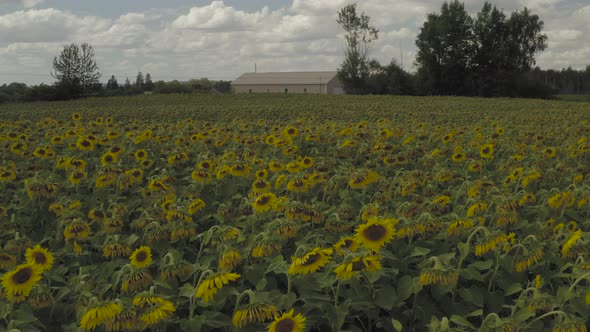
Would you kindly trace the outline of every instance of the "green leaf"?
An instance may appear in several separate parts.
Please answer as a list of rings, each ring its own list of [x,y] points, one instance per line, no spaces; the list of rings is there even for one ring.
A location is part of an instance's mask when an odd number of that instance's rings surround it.
[[[504,295],[507,296],[514,294],[522,290],[522,285],[519,283],[513,283],[506,289],[505,290]]]
[[[205,321],[207,317],[205,315],[201,315],[201,316],[194,317],[193,319],[185,319],[181,320],[180,325],[183,331],[200,331],[202,330],[202,326]]]
[[[459,243],[458,242],[457,247],[459,250],[460,254],[460,258],[464,259],[465,258],[469,255],[469,245],[466,243]]]
[[[477,310],[476,310],[466,315],[466,317],[478,317],[483,315],[483,309],[479,309]]]
[[[387,285],[382,288],[376,290],[375,295],[374,304],[386,310],[391,310],[395,303],[395,291],[394,287],[390,285]]]
[[[265,278],[263,278],[259,280],[256,285],[256,290],[259,291],[263,290],[266,287],[267,283],[267,279]]]
[[[450,321],[458,325],[471,328],[474,329],[476,329],[476,327],[464,318],[460,316],[456,315],[452,315],[450,318]]]
[[[494,264],[494,261],[490,259],[489,260],[483,261],[478,261],[471,264],[469,265],[481,271],[485,270],[489,270]]]
[[[414,292],[416,282],[409,276],[404,276],[399,280],[397,289],[398,299],[400,301],[404,301],[410,297],[411,295],[415,293],[415,290]]]
[[[195,290],[191,284],[185,283],[179,290],[179,296],[188,298],[192,298],[195,294]]]
[[[401,332],[403,329],[403,325],[398,320],[392,319],[392,324],[396,330],[397,332]]]
[[[410,257],[415,257],[426,256],[431,250],[427,248],[419,247],[413,247],[412,253],[411,253]]]

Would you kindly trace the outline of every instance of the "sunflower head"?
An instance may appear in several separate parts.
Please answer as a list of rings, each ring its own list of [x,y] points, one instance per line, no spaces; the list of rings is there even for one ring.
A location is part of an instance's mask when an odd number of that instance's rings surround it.
[[[359,244],[369,250],[378,251],[380,248],[393,239],[395,232],[395,226],[399,220],[392,218],[387,218],[371,217],[368,222],[357,227],[355,234],[355,238]]]
[[[33,248],[28,248],[25,254],[26,259],[28,264],[36,265],[39,269],[43,271],[47,271],[51,269],[53,265],[54,261],[54,257],[47,249],[43,248],[39,245],[37,245]]]
[[[142,268],[146,267],[150,265],[152,260],[152,255],[151,250],[149,247],[145,246],[141,246],[141,247],[135,250],[130,257],[131,265],[132,265],[137,268]]]
[[[37,265],[31,264],[23,264],[18,266],[13,270],[6,273],[2,276],[2,285],[6,292],[5,296],[9,300],[20,302],[26,298],[31,292],[33,288],[41,279],[42,270]]]
[[[285,313],[281,316],[275,315],[275,320],[269,325],[268,332],[303,332],[305,328],[305,317],[300,314],[294,315],[294,309],[289,310],[291,311]]]

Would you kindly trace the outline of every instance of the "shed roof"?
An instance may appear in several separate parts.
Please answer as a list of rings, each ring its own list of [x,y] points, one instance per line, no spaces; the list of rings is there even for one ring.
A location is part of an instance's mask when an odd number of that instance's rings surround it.
[[[275,72],[253,73],[245,73],[230,83],[233,85],[271,85],[275,84],[294,85],[317,84],[326,84],[337,76],[337,71],[319,71],[317,72]]]

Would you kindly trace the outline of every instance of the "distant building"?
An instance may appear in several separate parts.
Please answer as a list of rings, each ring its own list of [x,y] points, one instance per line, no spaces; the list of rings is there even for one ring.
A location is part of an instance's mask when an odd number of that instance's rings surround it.
[[[337,71],[331,72],[277,72],[255,73],[245,73],[231,83],[233,93],[297,93],[302,94],[306,93],[315,94],[344,94],[343,85],[337,77]]]

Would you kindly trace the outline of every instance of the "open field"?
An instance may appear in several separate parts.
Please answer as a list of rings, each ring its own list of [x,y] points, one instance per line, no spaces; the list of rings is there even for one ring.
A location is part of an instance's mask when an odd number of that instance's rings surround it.
[[[590,102],[590,95],[586,94],[579,94],[575,95],[557,95],[558,99],[565,101],[585,102]]]
[[[512,99],[478,99],[474,98],[282,95],[156,95],[135,97],[91,99],[73,102],[0,105],[0,266],[2,285],[0,296],[0,327],[19,330],[192,331],[508,331],[528,330],[585,331],[590,312],[590,200],[590,103]]]

